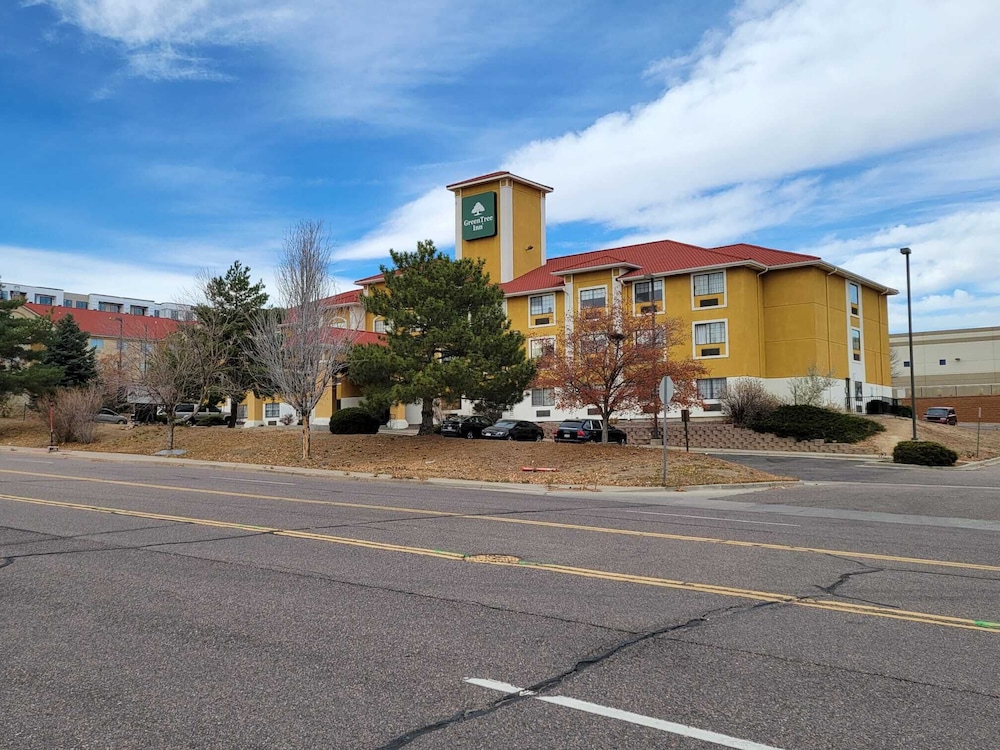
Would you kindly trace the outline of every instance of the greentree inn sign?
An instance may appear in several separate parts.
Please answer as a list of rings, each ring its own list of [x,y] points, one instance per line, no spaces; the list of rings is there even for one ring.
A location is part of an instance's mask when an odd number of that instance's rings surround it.
[[[473,240],[481,238],[495,236],[497,231],[496,224],[496,192],[488,192],[462,198],[462,240]]]

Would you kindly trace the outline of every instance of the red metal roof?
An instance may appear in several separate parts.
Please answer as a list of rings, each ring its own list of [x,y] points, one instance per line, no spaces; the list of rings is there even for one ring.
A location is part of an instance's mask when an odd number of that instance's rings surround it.
[[[713,248],[712,252],[719,252],[758,262],[770,267],[777,266],[820,261],[821,257],[779,250],[743,243],[738,243],[731,245]]]
[[[23,307],[40,316],[50,318],[54,323],[71,314],[80,329],[92,337],[107,338],[119,338],[152,341],[164,338],[178,329],[182,322],[166,318],[63,307],[26,303]]]
[[[357,304],[360,302],[361,294],[361,289],[356,289],[340,293],[324,299],[320,302],[327,306],[335,306]]]
[[[649,274],[660,275],[679,272],[683,270],[735,264],[748,261],[757,262],[752,259],[669,240],[656,241],[565,256],[550,259],[545,265],[501,285],[506,295],[516,295],[538,290],[555,288],[563,286],[562,274],[590,267],[618,264],[622,267],[632,269],[621,278],[635,278]]]

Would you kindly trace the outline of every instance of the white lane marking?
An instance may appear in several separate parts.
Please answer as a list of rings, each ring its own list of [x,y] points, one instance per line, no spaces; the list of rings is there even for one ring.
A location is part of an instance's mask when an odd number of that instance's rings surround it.
[[[630,510],[624,510],[621,512],[653,515],[679,517],[694,519],[722,521],[736,523],[746,523],[751,524],[799,527],[799,524],[771,522],[714,517],[692,515]]]
[[[466,683],[501,692],[529,697],[542,701],[639,725],[739,750],[781,750],[778,748],[714,732],[596,704],[567,697],[539,695],[532,691],[507,683],[492,680],[476,678],[463,678]]]
[[[48,461],[35,459],[13,458],[8,458],[4,457],[4,461],[19,462],[37,463],[44,464],[53,464],[53,461]]]
[[[252,483],[269,484],[276,485],[295,486],[296,483],[265,480],[260,480],[240,478],[230,477],[225,477],[222,481],[235,481]]]

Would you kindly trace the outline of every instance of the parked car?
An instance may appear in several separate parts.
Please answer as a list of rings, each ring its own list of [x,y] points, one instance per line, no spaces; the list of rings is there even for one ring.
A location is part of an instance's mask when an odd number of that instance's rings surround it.
[[[928,408],[924,418],[926,421],[952,425],[957,425],[957,415],[954,407],[938,406]]]
[[[441,429],[441,435],[444,437],[460,437],[468,439],[475,439],[480,437],[483,430],[491,425],[491,421],[487,417],[476,415],[462,417],[451,417],[442,422]]]
[[[572,443],[595,442],[600,443],[602,439],[602,421],[598,419],[584,419],[580,420],[567,420],[560,423],[554,436],[555,442],[567,442]],[[628,437],[624,431],[612,425],[608,425],[608,442],[620,445],[625,445]]]
[[[485,439],[499,439],[541,442],[544,438],[544,431],[540,426],[530,421],[516,420],[501,420],[482,430],[481,437]]]
[[[128,420],[127,417],[110,409],[103,408],[94,414],[93,421],[97,422],[119,424],[126,424]]]
[[[197,415],[195,413],[195,404],[190,402],[177,404],[174,411],[175,419],[192,425],[197,417],[198,418],[209,415],[222,415],[222,410],[215,406],[198,406]],[[160,415],[165,415],[166,411],[161,408],[156,412]]]

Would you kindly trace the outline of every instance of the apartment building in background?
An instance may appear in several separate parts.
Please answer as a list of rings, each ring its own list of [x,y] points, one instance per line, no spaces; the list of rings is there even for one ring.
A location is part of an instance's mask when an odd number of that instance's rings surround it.
[[[192,307],[186,304],[171,302],[159,303],[149,300],[93,293],[85,294],[67,292],[62,289],[37,286],[8,282],[0,280],[0,300],[21,299],[28,303],[44,306],[51,306],[76,310],[86,310],[170,319],[177,321],[189,321],[194,319]]]

